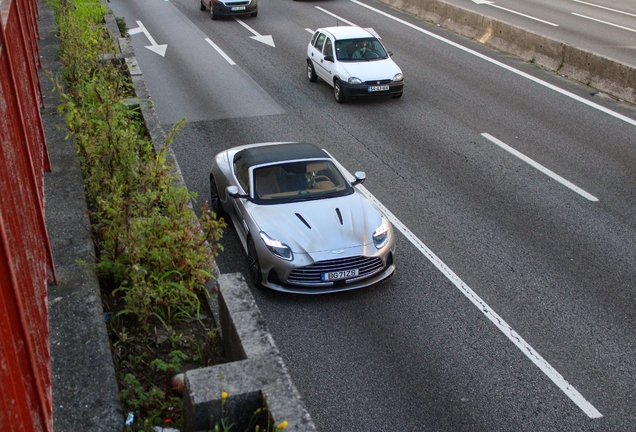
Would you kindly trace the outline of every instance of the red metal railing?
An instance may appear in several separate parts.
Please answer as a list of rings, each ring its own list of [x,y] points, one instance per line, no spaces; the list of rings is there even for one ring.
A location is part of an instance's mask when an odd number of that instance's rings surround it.
[[[38,46],[37,5],[36,0],[0,0],[0,380],[2,387],[0,394],[0,426],[17,431],[52,431],[52,401],[47,301],[47,282],[55,279],[52,255],[44,218],[44,171],[50,168],[41,116],[42,96],[37,70],[40,65]]]

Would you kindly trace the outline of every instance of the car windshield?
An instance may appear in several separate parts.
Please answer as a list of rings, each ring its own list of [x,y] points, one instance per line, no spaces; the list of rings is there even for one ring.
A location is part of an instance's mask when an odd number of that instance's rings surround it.
[[[388,55],[381,43],[375,38],[361,38],[359,39],[353,39],[337,40],[335,44],[336,50],[336,56],[339,61],[367,61],[377,59],[384,59],[388,58]]]
[[[258,167],[253,170],[254,194],[254,201],[259,204],[275,204],[348,195],[353,193],[353,189],[330,160],[311,160],[289,162]]]

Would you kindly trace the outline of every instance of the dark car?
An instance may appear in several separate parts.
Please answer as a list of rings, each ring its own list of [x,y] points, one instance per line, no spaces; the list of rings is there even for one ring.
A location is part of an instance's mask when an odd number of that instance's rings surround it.
[[[212,20],[216,20],[220,17],[225,16],[238,16],[249,15],[252,17],[256,17],[258,13],[258,4],[257,0],[200,0],[200,7],[201,11],[210,10],[210,15]]]

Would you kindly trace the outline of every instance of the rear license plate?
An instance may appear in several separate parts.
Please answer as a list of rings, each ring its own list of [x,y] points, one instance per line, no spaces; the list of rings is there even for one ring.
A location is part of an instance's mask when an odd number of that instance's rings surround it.
[[[350,269],[350,270],[322,273],[321,276],[322,280],[325,281],[337,280],[346,279],[358,276],[359,272],[359,269]]]
[[[389,89],[389,85],[383,85],[379,86],[369,86],[368,88],[368,92],[383,91],[388,91]]]
[[[238,6],[236,7],[232,7],[231,10],[233,11],[237,11],[244,10],[247,8],[244,6]]]

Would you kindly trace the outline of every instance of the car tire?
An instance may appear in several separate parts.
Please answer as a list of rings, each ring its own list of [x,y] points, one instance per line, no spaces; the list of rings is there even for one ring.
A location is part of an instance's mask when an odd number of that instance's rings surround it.
[[[212,20],[218,20],[218,15],[215,14],[213,10],[212,5],[210,5],[210,15]]]
[[[249,266],[250,278],[255,287],[260,287],[262,283],[262,276],[260,264],[254,243],[251,237],[250,237],[247,244],[248,248],[248,254]]]
[[[403,93],[402,92],[398,94],[393,96],[393,98],[397,99],[402,97]]]
[[[336,79],[335,78],[334,85],[334,95],[336,102],[340,103],[344,103],[345,102],[345,98],[343,92],[340,80]]]
[[[256,11],[250,14],[250,16],[254,18],[257,17],[258,13],[258,11]]]
[[[206,9],[207,9],[205,4],[203,0],[200,0],[200,10],[202,11],[206,11]]]
[[[217,185],[215,180],[212,174],[210,174],[210,197],[209,208],[215,215],[217,220],[221,217],[227,215],[223,208],[222,204],[219,198]]]
[[[317,80],[317,75],[314,68],[311,60],[307,60],[307,77],[310,82],[316,82]]]

